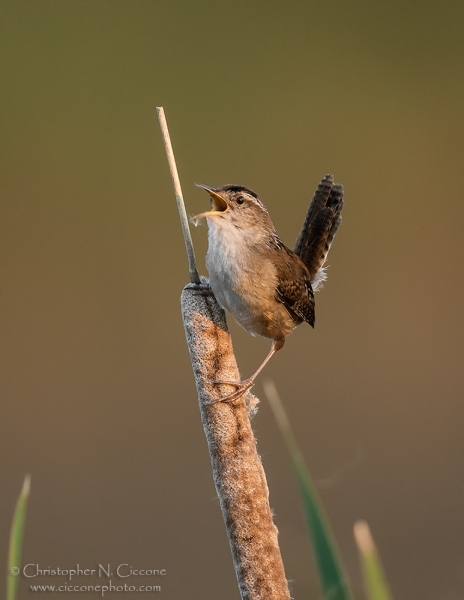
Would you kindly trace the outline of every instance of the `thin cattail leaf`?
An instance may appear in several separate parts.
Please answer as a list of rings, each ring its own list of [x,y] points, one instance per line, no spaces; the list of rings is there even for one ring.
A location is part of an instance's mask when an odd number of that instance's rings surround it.
[[[289,421],[274,385],[271,381],[266,381],[264,385],[265,393],[271,405],[276,421],[289,450],[297,478],[307,521],[309,528],[323,593],[324,600],[351,600],[351,595],[338,554],[328,520],[314,487],[303,457],[292,432]]]

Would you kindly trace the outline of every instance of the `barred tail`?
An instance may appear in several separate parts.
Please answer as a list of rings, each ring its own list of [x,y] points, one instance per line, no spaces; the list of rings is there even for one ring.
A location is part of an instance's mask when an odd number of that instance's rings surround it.
[[[335,183],[332,175],[326,175],[321,181],[309,206],[304,224],[295,245],[294,252],[299,255],[308,269],[311,276],[311,284],[315,292],[326,278],[323,267],[326,261],[331,244],[341,222],[341,212],[344,204],[343,199],[344,193],[343,186]]]

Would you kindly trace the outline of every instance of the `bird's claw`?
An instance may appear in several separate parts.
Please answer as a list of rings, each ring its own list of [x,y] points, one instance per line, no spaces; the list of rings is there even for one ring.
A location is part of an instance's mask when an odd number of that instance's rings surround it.
[[[249,391],[254,384],[254,379],[249,379],[241,382],[225,381],[214,381],[210,384],[217,385],[228,385],[235,386],[237,389],[230,394],[210,403],[214,404],[218,402],[222,402],[227,403],[232,402],[242,397],[245,393]]]
[[[194,295],[209,296],[213,296],[213,293],[208,283],[191,283],[184,287],[186,288],[185,289],[193,290],[192,291]]]

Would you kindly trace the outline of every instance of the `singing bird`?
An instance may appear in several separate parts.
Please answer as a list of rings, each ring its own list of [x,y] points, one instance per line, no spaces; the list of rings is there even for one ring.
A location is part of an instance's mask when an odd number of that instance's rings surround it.
[[[205,217],[208,225],[208,249],[206,257],[210,288],[220,306],[229,312],[242,327],[252,335],[258,335],[273,340],[270,352],[255,373],[249,378],[240,382],[219,382],[235,386],[237,390],[220,400],[226,402],[233,401],[243,395],[254,383],[255,379],[273,355],[283,347],[286,337],[293,329],[304,321],[315,327],[315,309],[314,292],[320,289],[326,277],[324,267],[331,244],[340,224],[344,193],[342,185],[334,183],[334,177],[329,174],[322,179],[309,206],[303,226],[292,251],[283,244],[276,232],[268,212],[256,193],[245,186],[229,184],[214,188],[201,184],[195,184],[207,191],[211,198],[211,210],[200,214],[192,219],[195,224]]]

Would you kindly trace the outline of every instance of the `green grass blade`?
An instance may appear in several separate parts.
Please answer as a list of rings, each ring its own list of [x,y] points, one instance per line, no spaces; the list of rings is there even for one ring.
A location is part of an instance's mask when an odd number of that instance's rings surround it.
[[[16,596],[17,586],[19,574],[15,575],[13,573],[15,569],[19,569],[18,574],[21,569],[21,553],[27,503],[30,491],[30,476],[26,475],[21,492],[16,505],[11,529],[8,562],[7,587],[7,600],[15,600]]]
[[[365,521],[358,521],[354,526],[354,535],[360,553],[366,597],[370,600],[393,600],[385,579],[382,566],[374,543],[368,525]]]
[[[350,600],[351,596],[336,549],[329,523],[315,489],[301,453],[294,437],[286,414],[273,382],[267,381],[264,385],[265,393],[270,403],[277,423],[289,450],[297,478],[311,537],[313,547],[322,587],[324,600]]]

